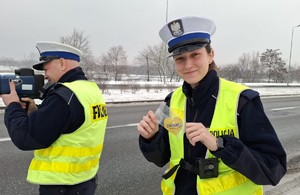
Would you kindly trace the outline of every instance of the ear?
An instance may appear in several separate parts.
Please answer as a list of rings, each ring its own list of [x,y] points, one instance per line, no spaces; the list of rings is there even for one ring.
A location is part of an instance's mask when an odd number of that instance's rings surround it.
[[[212,61],[214,60],[214,51],[212,48],[211,51],[209,54],[209,64],[213,62]]]
[[[60,58],[60,64],[61,70],[66,70],[67,66],[66,60],[64,58]]]

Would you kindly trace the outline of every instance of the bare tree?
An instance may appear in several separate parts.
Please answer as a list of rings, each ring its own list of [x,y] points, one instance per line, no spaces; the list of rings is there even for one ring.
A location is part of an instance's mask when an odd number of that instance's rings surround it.
[[[95,73],[96,65],[93,55],[90,49],[90,44],[88,38],[88,36],[85,36],[83,31],[79,31],[76,29],[74,29],[71,35],[63,36],[59,38],[59,41],[62,43],[70,45],[77,48],[82,51],[83,55],[81,57],[81,65],[84,69],[87,75],[90,79],[95,79],[94,77]]]
[[[173,79],[177,81],[181,80],[180,79],[180,78],[177,73],[175,67],[175,65],[174,60],[168,57],[166,62],[167,72],[170,78],[170,80],[168,81],[172,82],[173,80]]]
[[[63,36],[59,38],[60,42],[66,44],[70,45],[79,49],[83,52],[84,55],[91,55],[92,53],[90,49],[90,45],[88,38],[88,36],[85,36],[83,31],[79,31],[76,29],[74,29],[71,35]]]
[[[110,74],[111,70],[109,68],[111,63],[110,62],[108,58],[107,54],[102,54],[100,58],[100,62],[99,63],[102,70],[101,74],[103,74],[105,78],[103,79],[105,80],[109,80],[110,76]]]
[[[241,69],[240,70],[240,65],[238,64],[228,64],[221,68],[219,68],[219,74],[220,76],[229,80],[239,82],[241,80],[242,76]]]
[[[242,77],[242,81],[245,82],[255,82],[259,79],[258,78],[260,71],[260,66],[259,62],[260,56],[259,52],[253,52],[251,53],[243,53],[243,55],[239,58],[238,63],[239,68],[240,66],[240,70]]]
[[[146,65],[146,72],[143,74],[146,74],[148,83],[150,80],[150,54],[149,47],[150,49],[149,45],[148,47],[144,49],[140,52],[139,53],[138,57],[136,58],[136,62],[137,60],[140,64],[145,65]]]
[[[170,76],[170,81],[177,75],[174,66],[171,59],[167,57],[166,48],[165,44],[162,42],[156,45],[150,46],[149,46],[141,51],[136,59],[142,65],[147,66],[146,71],[144,74],[147,74],[147,80],[151,80],[149,79],[150,71],[153,75],[154,74],[159,76],[159,80],[165,83],[168,76]]]
[[[16,59],[11,58],[7,58],[4,57],[0,58],[0,65],[3,66],[7,67],[7,69],[13,69],[15,67],[20,67],[20,62],[15,60]]]
[[[120,80],[120,79],[121,74],[127,74],[127,57],[126,52],[122,46],[120,44],[119,46],[115,46],[110,48],[108,52],[105,54],[104,54],[102,59],[104,64],[107,65],[108,65],[112,68],[113,76],[114,80],[116,81]]]
[[[31,52],[28,56],[23,59],[25,60],[21,60],[20,63],[20,67],[22,68],[26,67],[27,68],[32,68],[32,65],[36,64],[38,61],[39,57],[40,56],[36,53]]]
[[[268,71],[267,73],[268,75],[268,81],[269,83],[272,78],[273,82],[283,82],[285,79],[285,75],[287,72],[286,67],[286,63],[280,58],[281,52],[279,52],[279,49],[271,50],[273,49],[268,49],[260,56],[260,60],[262,64],[262,65],[266,67]]]
[[[25,59],[18,61],[12,58],[0,58],[0,65],[6,66],[9,68],[7,69],[24,68],[32,68],[32,64],[33,65],[37,63],[38,63],[38,58],[39,58],[38,54],[32,52],[26,57],[23,58]]]
[[[290,74],[291,72],[291,79],[290,77],[291,81],[291,82],[296,81],[296,82],[300,82],[300,67],[295,68],[291,67]]]
[[[262,75],[263,69],[260,63],[260,54],[257,50],[257,52],[252,52],[251,63],[251,68],[252,66],[250,73],[251,71],[251,76],[249,82],[257,82],[261,80],[263,75],[263,73]]]
[[[160,44],[154,46],[152,52],[154,54],[157,56],[157,61],[156,65],[158,68],[159,73],[161,80],[164,83],[166,83],[167,70],[167,66],[168,62],[167,57],[166,47],[165,43],[161,42]]]

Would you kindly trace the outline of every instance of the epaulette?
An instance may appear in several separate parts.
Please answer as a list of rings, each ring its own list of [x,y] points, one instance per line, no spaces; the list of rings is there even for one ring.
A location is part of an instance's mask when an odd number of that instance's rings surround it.
[[[241,93],[241,97],[242,96],[248,99],[249,100],[250,100],[260,95],[259,94],[257,91],[250,89],[248,89],[244,91]]]
[[[170,102],[173,92],[174,91],[171,92],[166,96],[164,101],[168,104],[165,105],[169,106]]]
[[[250,100],[251,100],[256,97],[260,95],[259,94],[258,92],[251,89],[246,89],[248,90],[243,91],[240,96],[238,106],[238,114],[239,114],[245,104]]]
[[[71,100],[74,95],[73,91],[72,91],[68,88],[62,85],[58,86],[57,86],[54,93],[58,94],[67,104],[69,104]]]

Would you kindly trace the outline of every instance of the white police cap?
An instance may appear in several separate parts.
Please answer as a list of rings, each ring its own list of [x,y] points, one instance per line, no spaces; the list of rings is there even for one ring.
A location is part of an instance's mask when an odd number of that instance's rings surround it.
[[[65,44],[55,42],[43,41],[39,41],[41,42],[37,42],[36,46],[40,54],[40,63],[33,65],[33,68],[37,70],[43,70],[44,68],[44,64],[54,59],[57,59],[61,58],[74,60],[79,62],[81,57],[82,53],[80,50],[76,48]]]
[[[211,42],[211,36],[215,33],[216,27],[213,21],[209,19],[200,17],[192,16],[187,16],[185,17],[179,18],[169,22],[169,23],[165,24],[159,32],[161,38],[168,46],[168,50],[171,55],[172,56],[181,54],[185,52],[192,51],[203,47]]]

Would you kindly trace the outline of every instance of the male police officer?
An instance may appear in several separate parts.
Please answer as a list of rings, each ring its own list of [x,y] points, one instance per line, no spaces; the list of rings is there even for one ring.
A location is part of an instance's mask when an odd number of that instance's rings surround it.
[[[22,101],[28,102],[28,114],[24,109],[24,103],[21,102],[15,90],[15,86],[13,82],[10,83],[11,94],[1,96],[4,102],[7,107],[5,113],[5,123],[9,134],[14,144],[21,150],[34,150],[34,157],[31,162],[28,172],[27,180],[32,183],[39,184],[40,194],[45,195],[68,194],[81,194],[90,195],[95,193],[98,167],[103,145],[106,126],[108,116],[106,109],[106,105],[101,92],[96,83],[88,81],[79,65],[81,51],[76,48],[64,44],[52,42],[38,42],[36,46],[40,53],[40,63],[33,66],[34,70],[45,70],[45,78],[50,82],[56,83],[47,92],[41,105],[37,107],[32,99],[22,97]]]

